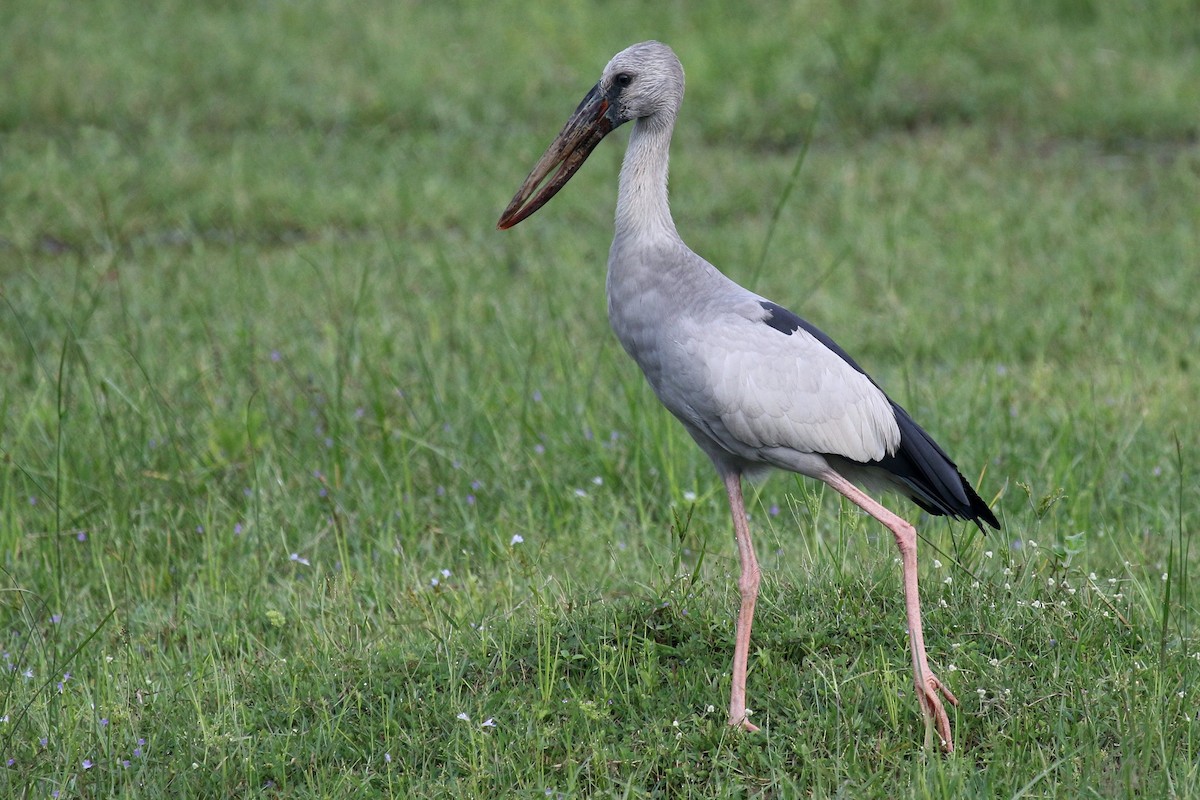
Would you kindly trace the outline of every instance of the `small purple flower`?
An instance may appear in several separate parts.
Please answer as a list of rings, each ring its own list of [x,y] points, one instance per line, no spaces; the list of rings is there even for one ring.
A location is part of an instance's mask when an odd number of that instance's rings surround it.
[[[531,396],[533,401],[538,403],[542,402],[543,396],[540,390],[534,390]]]
[[[195,529],[197,534],[202,534],[204,533],[204,529],[203,525],[198,524]]]
[[[48,745],[48,737],[43,737],[38,740],[40,741],[39,742],[40,746],[45,747]]]
[[[362,406],[355,409],[354,415],[355,419],[362,419],[365,415],[365,410]]]
[[[473,480],[470,485],[472,490],[479,490],[483,484],[479,480]]]
[[[62,619],[62,614],[56,613],[51,616],[51,622],[54,624],[59,624]]]
[[[35,496],[30,496],[29,499],[29,504],[32,506],[36,506],[38,503],[38,498]]]
[[[539,455],[544,454],[546,450],[544,444],[539,443],[534,446],[534,452]]]
[[[79,530],[76,535],[77,541],[82,542],[88,541],[87,531]]]
[[[94,765],[90,759],[86,758],[82,762],[82,766],[84,770],[90,770]]]
[[[778,504],[773,504],[768,508],[768,513],[772,516],[778,516],[780,512],[780,508],[779,508]]]
[[[384,759],[385,763],[389,763],[389,765],[392,761],[392,756],[388,753],[385,752],[384,757]]]
[[[475,505],[476,499],[473,494],[468,494],[466,497],[467,504],[471,506]]]
[[[107,718],[102,718],[101,717],[100,722],[101,727],[107,727],[109,724],[109,719]]]
[[[121,763],[122,763],[123,768],[124,768],[128,769],[130,765],[130,761],[127,759],[123,759]]]
[[[241,535],[243,532],[243,526],[240,522],[235,524],[233,531],[235,535]]]
[[[272,350],[270,354],[270,358],[272,362],[279,362],[282,357],[280,351],[276,350]]]
[[[328,491],[326,487],[322,486],[319,490],[319,496],[323,498],[328,497]]]

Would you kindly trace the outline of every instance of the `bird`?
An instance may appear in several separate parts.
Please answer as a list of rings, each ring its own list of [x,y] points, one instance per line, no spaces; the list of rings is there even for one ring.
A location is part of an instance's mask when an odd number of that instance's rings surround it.
[[[668,203],[669,148],[685,90],[684,70],[677,56],[667,44],[646,40],[615,54],[501,214],[496,227],[505,231],[531,216],[560,191],[606,135],[627,122],[633,122],[619,176],[614,235],[607,262],[606,294],[609,319],[617,339],[640,368],[657,398],[679,421],[713,463],[728,497],[740,567],[728,724],[752,732],[760,729],[748,719],[746,686],[751,630],[761,577],[745,509],[741,478],[774,468],[821,481],[891,530],[900,553],[903,591],[916,695],[929,733],[936,732],[946,753],[953,750],[952,729],[942,699],[957,707],[958,699],[930,668],[924,641],[919,600],[915,527],[864,491],[900,493],[928,513],[1000,528],[997,517],[941,447],[829,336],[791,311],[739,285],[685,245],[676,228]]]

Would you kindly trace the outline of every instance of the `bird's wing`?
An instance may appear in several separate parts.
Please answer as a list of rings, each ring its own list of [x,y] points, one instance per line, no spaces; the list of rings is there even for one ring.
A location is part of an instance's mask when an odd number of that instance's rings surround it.
[[[788,448],[801,452],[839,455],[861,463],[877,461],[896,451],[901,435],[891,402],[855,362],[825,335],[787,310],[754,296],[712,316],[689,318],[676,344],[683,352],[685,367],[675,371],[680,397],[688,399],[685,413],[729,450],[740,455],[771,448]]]

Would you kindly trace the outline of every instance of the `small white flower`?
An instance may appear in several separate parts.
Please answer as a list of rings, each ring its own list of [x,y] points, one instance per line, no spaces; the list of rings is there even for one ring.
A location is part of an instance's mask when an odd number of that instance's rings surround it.
[[[958,667],[955,664],[951,663],[952,664],[948,664],[947,668],[948,672],[953,672],[958,671]]]
[[[514,534],[510,541],[510,545],[515,545],[523,543],[524,541],[523,537],[519,534]]]
[[[943,566],[941,561],[937,559],[933,559],[933,565],[935,569],[939,569]]]
[[[706,706],[706,708],[705,712],[708,713],[714,713],[715,711],[715,707],[711,704]]]
[[[989,665],[993,667],[999,667],[1000,663],[999,659],[995,658],[989,659]]]
[[[581,488],[575,488],[574,491],[574,495],[577,497],[583,498],[587,497],[587,493]]]
[[[290,561],[298,563],[305,566],[310,566],[310,561],[306,558],[301,556],[297,553],[291,553],[289,557]]]
[[[441,571],[441,575],[446,578],[450,577],[452,572],[448,569],[442,569]]]
[[[697,498],[697,493],[691,490],[683,492],[683,497],[686,501],[690,502],[694,502]]]
[[[952,578],[951,576],[947,576],[942,582],[946,585],[950,585],[952,582]]]
[[[435,577],[431,579],[430,584],[431,587],[437,587],[440,583],[439,579]]]
[[[1168,580],[1168,573],[1163,572],[1161,576],[1161,580],[1164,581],[1164,582]]]
[[[456,718],[463,721],[470,721],[469,715],[464,712],[460,712]]]
[[[1097,576],[1095,572],[1090,572],[1088,577],[1090,581],[1095,581],[1097,580]]]
[[[486,728],[497,728],[497,723],[493,720],[495,719],[490,717],[481,723],[481,727]]]
[[[1030,547],[1035,549],[1038,548],[1038,544],[1036,541],[1032,540],[1028,540],[1028,544]]]
[[[993,557],[994,553],[992,550],[988,550],[983,554],[989,559]]]
[[[603,478],[600,476],[596,476],[592,478],[592,483],[597,486],[603,485]]]

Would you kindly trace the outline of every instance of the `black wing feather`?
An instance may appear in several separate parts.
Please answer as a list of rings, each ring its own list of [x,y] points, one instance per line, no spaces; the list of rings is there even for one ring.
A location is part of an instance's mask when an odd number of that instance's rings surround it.
[[[922,509],[934,515],[946,515],[975,522],[982,530],[984,522],[999,530],[999,523],[993,512],[959,471],[954,463],[928,433],[918,425],[904,409],[889,398],[901,436],[898,451],[877,461],[867,462],[864,466],[876,467],[889,473],[909,490],[906,494]],[[788,336],[800,328],[806,331],[883,391],[858,363],[825,333],[787,309],[766,300],[759,303],[768,314],[762,322]]]

